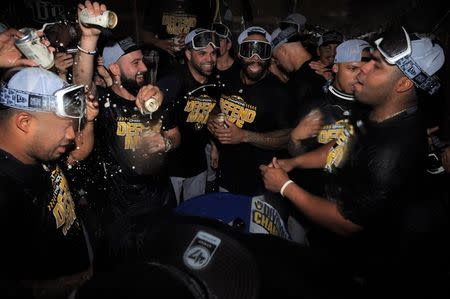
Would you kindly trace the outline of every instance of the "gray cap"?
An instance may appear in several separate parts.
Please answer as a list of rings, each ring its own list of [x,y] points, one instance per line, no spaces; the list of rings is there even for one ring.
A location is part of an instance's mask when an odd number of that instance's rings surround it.
[[[103,55],[104,65],[107,69],[112,64],[117,62],[120,58],[120,57],[124,55],[141,49],[134,41],[131,37],[127,37],[111,45],[105,46],[103,50]]]
[[[263,35],[270,44],[272,41],[272,39],[270,35],[264,28],[257,26],[253,26],[246,29],[239,35],[238,40],[238,44],[240,44],[250,35],[254,33],[258,33]]]
[[[301,14],[297,13],[294,13],[289,15],[279,23],[289,23],[293,24],[298,25],[299,29],[303,28],[307,20],[305,16]]]
[[[274,49],[288,42],[290,38],[294,37],[295,36],[299,36],[299,34],[295,27],[288,27],[282,30],[279,28],[277,28],[273,31],[271,36],[272,40],[272,45],[273,49]]]
[[[358,39],[352,39],[344,42],[339,45],[336,49],[336,54],[334,62],[335,63],[359,62],[361,62],[362,52],[365,48],[369,48],[371,52],[373,49],[368,42]]]

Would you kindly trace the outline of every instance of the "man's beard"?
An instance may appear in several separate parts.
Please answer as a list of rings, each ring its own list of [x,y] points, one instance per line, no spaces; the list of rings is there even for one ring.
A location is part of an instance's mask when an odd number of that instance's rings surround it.
[[[243,72],[246,77],[252,81],[256,82],[260,80],[266,75],[270,62],[269,60],[265,61],[251,62],[246,62],[242,60],[241,59],[242,68]],[[252,73],[248,72],[248,67],[253,64],[257,64],[261,67],[261,71],[257,73]]]
[[[137,94],[142,86],[146,83],[145,76],[144,74],[144,82],[143,80],[142,84],[138,84],[138,83],[135,79],[131,79],[127,78],[122,75],[121,78],[121,83],[122,87],[126,89],[127,91],[133,95],[137,95]]]
[[[214,65],[211,72],[209,73],[205,72],[200,66],[194,63],[191,63],[192,67],[201,75],[205,77],[209,77],[212,73],[213,69],[214,71]]]

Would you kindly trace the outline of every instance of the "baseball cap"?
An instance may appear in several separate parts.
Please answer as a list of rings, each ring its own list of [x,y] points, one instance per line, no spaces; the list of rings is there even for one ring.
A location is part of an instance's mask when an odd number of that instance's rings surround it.
[[[240,44],[250,35],[254,33],[258,33],[263,35],[268,42],[271,43],[272,41],[271,35],[263,28],[258,26],[253,26],[244,30],[238,37],[238,44]]]
[[[283,29],[288,28],[286,27],[292,26],[295,28],[300,32],[300,31],[304,26],[307,20],[305,16],[301,14],[297,13],[294,13],[289,15],[279,23],[280,28]]]
[[[158,234],[149,239],[150,246],[146,252],[146,261],[154,263],[158,263],[169,267],[173,267],[193,278],[205,290],[207,295],[202,298],[242,299],[251,298],[258,298],[261,285],[259,270],[257,261],[248,248],[240,240],[242,234],[218,220],[194,216],[188,216],[174,215],[161,225],[161,229]]]
[[[340,32],[336,31],[332,30],[334,31],[328,31],[323,34],[320,38],[318,44],[319,48],[321,46],[325,46],[329,44],[339,44],[343,42],[344,38],[342,34]]]
[[[303,38],[299,33],[296,28],[292,27],[288,27],[284,29],[277,28],[273,31],[271,36],[272,40],[272,45],[273,49],[275,49],[280,46],[286,43],[295,41],[299,41],[303,40]]]
[[[63,80],[53,72],[37,67],[28,67],[18,70],[9,80],[7,86],[9,88],[31,93],[51,96],[58,90],[62,89],[66,84],[64,80]]]
[[[61,117],[78,118],[81,125],[81,117],[84,117],[85,100],[84,87],[81,85],[70,85],[53,73],[42,68],[34,67],[29,67],[25,68],[13,70],[6,75],[9,79],[7,84],[2,84],[0,91],[0,105],[22,110],[41,112],[51,112]]]
[[[372,52],[372,48],[369,43],[363,40],[357,39],[352,39],[344,42],[337,46],[336,50],[336,54],[335,58],[334,63],[361,62],[362,55],[362,51],[368,47]]]
[[[382,37],[375,41],[377,48],[386,61],[390,64],[394,64],[410,79],[414,82],[415,86],[432,94],[437,91],[440,86],[438,78],[435,74],[443,65],[445,61],[445,57],[444,52],[441,46],[435,43],[429,37],[420,37],[415,34],[410,36],[404,27],[393,27],[386,31]]]
[[[158,263],[152,262],[140,261],[120,264],[107,271],[96,271],[91,279],[78,289],[76,296],[77,299],[100,298],[150,298],[164,293],[164,298],[189,298],[196,299],[207,298],[206,293],[199,284],[190,276],[174,267]]]
[[[126,38],[122,39],[115,43],[110,45],[106,45],[103,50],[103,55],[104,65],[107,69],[112,64],[117,62],[120,58],[120,57],[124,55],[141,49],[134,41],[131,36]]]

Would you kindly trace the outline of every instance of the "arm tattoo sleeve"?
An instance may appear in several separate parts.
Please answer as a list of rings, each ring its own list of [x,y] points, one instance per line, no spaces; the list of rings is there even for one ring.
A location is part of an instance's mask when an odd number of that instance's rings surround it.
[[[283,149],[287,147],[287,143],[289,138],[290,129],[279,130],[270,132],[260,133],[256,132],[248,131],[246,136],[243,141],[263,149]]]

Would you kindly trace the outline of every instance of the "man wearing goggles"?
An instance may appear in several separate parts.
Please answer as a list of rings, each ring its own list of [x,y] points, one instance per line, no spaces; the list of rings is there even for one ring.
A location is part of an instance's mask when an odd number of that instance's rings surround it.
[[[217,60],[216,70],[217,72],[217,76],[221,82],[227,82],[239,73],[240,69],[238,62],[234,58],[234,51],[231,38],[231,33],[228,27],[221,23],[213,23],[210,28],[216,32],[220,39],[220,45]]]
[[[227,26],[225,24],[221,23],[212,23],[211,26],[211,30],[216,32],[217,35],[222,39],[227,39],[231,40],[231,32]]]
[[[352,116],[355,137],[351,143],[346,162],[339,167],[334,180],[327,183],[324,197],[315,196],[301,187],[302,183],[290,181],[287,172],[291,169],[275,158],[270,165],[261,167],[267,189],[277,192],[287,198],[313,223],[334,233],[332,237],[345,257],[345,267],[351,271],[365,269],[367,284],[377,287],[367,291],[372,295],[394,290],[404,295],[405,289],[410,289],[412,281],[417,281],[420,287],[425,286],[421,283],[428,280],[429,256],[435,254],[435,247],[431,246],[429,253],[422,244],[435,244],[434,234],[438,231],[432,231],[434,213],[428,195],[423,188],[424,159],[426,155],[425,127],[418,112],[416,90],[419,86],[411,77],[410,73],[416,66],[428,76],[433,76],[444,63],[443,49],[426,38],[408,41],[410,37],[402,27],[390,30],[376,43],[378,48],[371,55],[372,59],[361,66],[354,85],[355,100],[370,106],[369,116]],[[332,144],[331,150],[316,151],[303,155],[305,168],[324,166],[338,155],[330,155],[348,135]],[[410,67],[405,71],[400,59],[409,59]],[[327,161],[317,158],[327,155]],[[429,293],[428,285],[422,290]],[[438,238],[443,238],[439,232]],[[323,235],[316,238],[327,237]]]
[[[185,53],[187,60],[187,64],[192,74],[197,81],[203,83],[209,75],[211,75],[217,61],[217,50],[220,45],[219,37],[215,31],[200,28],[192,31],[185,37],[185,44],[186,48]]]
[[[444,56],[440,54],[439,45],[432,45],[432,41],[428,39],[416,39],[412,41],[409,35],[403,27],[401,27],[402,31],[397,32],[391,31],[390,34],[375,41],[378,49],[388,64],[395,65],[403,72],[405,76],[412,80],[415,86],[431,94],[433,94],[439,89],[440,85],[438,78],[434,74],[440,67],[444,60]],[[423,53],[422,56],[416,55],[412,55],[412,44],[414,44],[419,51],[427,50],[435,53],[430,53],[430,55],[435,55],[436,59],[432,62],[424,61],[424,55],[428,53]]]
[[[87,100],[85,93],[84,86],[78,85],[69,85],[60,79],[60,87],[50,95],[17,88],[11,88],[10,85],[2,84],[0,91],[0,105],[7,107],[39,114],[47,113],[48,114],[53,114],[60,119],[69,119],[72,124],[75,121],[73,128],[75,134],[81,131],[82,125],[82,119],[86,120],[82,131],[89,131],[85,137],[85,141],[93,138],[90,128],[90,124],[97,114],[96,103]],[[32,69],[25,69],[17,74],[16,81],[18,77],[26,80],[32,76],[48,78],[56,81],[52,73],[45,72],[40,69]],[[72,163],[83,159],[91,151],[88,145],[87,152],[83,152],[84,148],[80,151],[75,151],[69,157],[69,162]],[[62,152],[50,156],[54,158],[61,156]]]
[[[82,159],[90,152],[93,142],[93,121],[98,111],[92,101],[86,101],[83,86],[68,85],[54,73],[41,68],[30,67],[10,70],[0,90],[0,124],[2,128],[0,139],[0,199],[3,207],[0,212],[0,229],[5,241],[4,249],[8,258],[2,260],[1,281],[7,276],[10,281],[6,293],[21,294],[20,290],[11,291],[14,287],[27,286],[27,294],[23,297],[37,293],[50,297],[65,297],[89,278],[92,272],[85,238],[81,221],[77,216],[74,200],[69,189],[69,182],[63,171],[67,163],[60,163],[65,155],[69,164]],[[80,121],[85,120],[83,131],[79,133]]]
[[[189,32],[185,38],[185,65],[177,69],[173,69],[171,73],[164,76],[157,82],[158,87],[165,92],[166,101],[172,105],[174,110],[171,115],[177,124],[183,141],[180,145],[169,157],[169,173],[176,197],[178,202],[205,193],[207,174],[207,161],[205,157],[205,148],[209,141],[206,129],[206,123],[209,116],[216,104],[217,96],[216,86],[211,77],[216,65],[219,45],[219,35],[214,31],[202,28],[198,28]]]
[[[260,195],[263,191],[262,181],[255,174],[258,170],[258,166],[268,160],[280,150],[285,147],[288,139],[287,120],[286,116],[289,98],[285,89],[278,80],[268,72],[271,55],[271,36],[263,28],[254,26],[246,29],[238,36],[239,50],[239,58],[241,62],[241,70],[238,76],[234,76],[226,85],[226,89],[221,98],[220,105],[221,111],[226,115],[224,124],[212,119],[207,126],[210,131],[222,145],[220,154],[219,167],[222,173],[220,180],[220,188],[235,193],[251,195]]]

